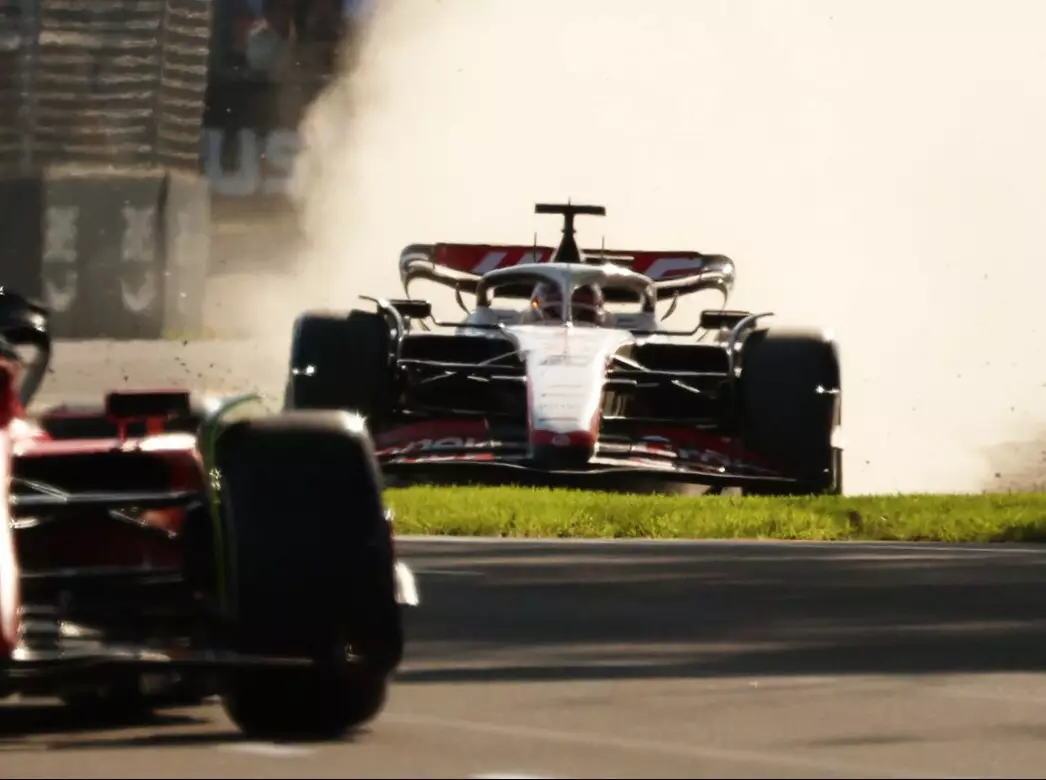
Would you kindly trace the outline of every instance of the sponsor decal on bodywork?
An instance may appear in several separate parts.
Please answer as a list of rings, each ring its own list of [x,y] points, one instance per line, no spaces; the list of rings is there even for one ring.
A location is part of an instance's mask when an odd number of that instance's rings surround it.
[[[452,436],[438,439],[426,438],[410,441],[404,445],[386,448],[378,452],[383,456],[399,456],[417,453],[422,454],[444,451],[458,452],[472,450],[487,450],[500,447],[503,443],[495,439],[482,439],[471,437],[462,437]]]
[[[376,438],[378,458],[395,460],[390,462],[418,462],[422,460],[490,460],[489,451],[521,449],[522,443],[505,441],[490,435],[487,424],[482,421],[435,421],[410,425],[380,434]]]
[[[458,462],[492,462],[497,460],[508,461],[512,459],[504,457],[499,457],[492,453],[471,453],[439,454],[414,456],[393,456],[385,462],[391,464],[412,464]]]

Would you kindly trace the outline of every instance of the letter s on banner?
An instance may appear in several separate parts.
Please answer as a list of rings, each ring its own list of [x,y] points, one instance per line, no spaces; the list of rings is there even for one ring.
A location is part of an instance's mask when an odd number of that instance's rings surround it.
[[[290,129],[276,129],[263,136],[253,129],[242,129],[237,134],[237,154],[233,170],[226,170],[222,164],[223,152],[226,142],[224,133],[221,129],[208,128],[203,131],[203,167],[213,193],[219,196],[235,198],[256,196],[260,194],[286,196],[289,192],[289,186],[300,144],[298,131]]]

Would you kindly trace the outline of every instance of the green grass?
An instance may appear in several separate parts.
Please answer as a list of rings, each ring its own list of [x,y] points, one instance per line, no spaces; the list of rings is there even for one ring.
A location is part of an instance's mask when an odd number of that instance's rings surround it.
[[[1046,542],[1046,493],[955,495],[833,496],[793,498],[709,496],[686,497],[621,495],[558,489],[414,487],[388,490],[387,503],[395,510],[397,534],[414,534],[565,538],[662,538],[1006,542]]]

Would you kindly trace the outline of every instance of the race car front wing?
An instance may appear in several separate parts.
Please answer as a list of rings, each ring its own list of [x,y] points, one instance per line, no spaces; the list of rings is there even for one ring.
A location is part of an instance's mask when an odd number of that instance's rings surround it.
[[[598,489],[608,486],[619,486],[630,479],[654,480],[719,488],[794,484],[795,480],[759,466],[713,453],[700,453],[691,458],[677,450],[634,443],[600,443],[594,456],[581,466],[569,468],[550,468],[531,460],[524,444],[517,442],[495,442],[485,446],[454,448],[445,446],[437,452],[417,454],[402,454],[404,450],[391,448],[378,453],[382,470],[393,482],[401,480],[405,483],[432,480],[442,483],[500,485],[550,485]]]

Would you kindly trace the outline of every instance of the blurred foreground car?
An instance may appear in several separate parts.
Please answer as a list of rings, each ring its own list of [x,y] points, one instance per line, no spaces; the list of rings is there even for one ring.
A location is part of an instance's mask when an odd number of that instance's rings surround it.
[[[0,695],[57,697],[91,715],[130,717],[164,705],[193,703],[219,694],[231,719],[246,734],[270,738],[333,737],[378,715],[403,652],[402,605],[418,603],[411,572],[395,558],[391,516],[383,506],[381,478],[367,430],[359,417],[343,412],[268,414],[254,395],[239,396],[199,410],[185,391],[112,392],[97,409],[54,409],[30,416],[24,411],[44,378],[52,353],[45,310],[10,292],[0,295],[0,459],[4,517],[0,525]]]

